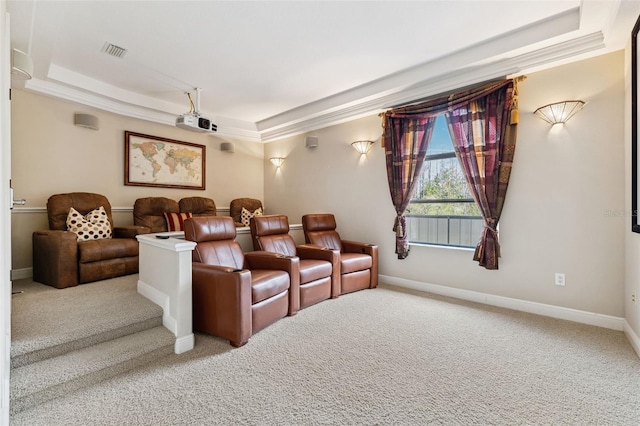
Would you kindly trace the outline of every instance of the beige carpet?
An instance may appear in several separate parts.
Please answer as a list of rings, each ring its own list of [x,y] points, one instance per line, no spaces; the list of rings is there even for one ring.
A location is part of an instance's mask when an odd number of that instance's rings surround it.
[[[172,355],[120,377],[12,416],[11,425],[426,425],[520,425],[542,424],[557,425],[637,425],[640,419],[640,361],[621,332],[438,297],[425,297],[385,287],[354,293],[307,308],[294,317],[287,317],[252,337],[247,345],[236,350],[219,338],[196,334],[196,349],[181,355]]]
[[[12,296],[12,344],[11,348],[12,366],[18,366],[33,359],[41,359],[57,355],[57,351],[68,349],[69,345],[82,344],[95,338],[96,343],[115,337],[108,334],[115,330],[130,327],[132,332],[146,322],[156,323],[158,315],[162,316],[162,309],[136,292],[137,274],[72,287],[61,290],[26,279],[14,281],[12,289],[19,293]]]

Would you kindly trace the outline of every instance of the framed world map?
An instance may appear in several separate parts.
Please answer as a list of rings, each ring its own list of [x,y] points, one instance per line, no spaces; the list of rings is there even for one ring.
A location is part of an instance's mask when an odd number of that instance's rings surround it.
[[[125,131],[125,185],[176,188],[205,190],[205,175],[206,147],[202,145]]]

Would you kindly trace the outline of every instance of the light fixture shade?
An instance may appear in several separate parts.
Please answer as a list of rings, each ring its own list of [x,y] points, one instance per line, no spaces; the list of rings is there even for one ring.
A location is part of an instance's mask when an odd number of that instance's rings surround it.
[[[359,140],[361,141],[356,141],[351,143],[351,145],[355,150],[361,154],[367,154],[373,145],[374,143],[373,141],[365,140]]]
[[[534,113],[544,120],[551,124],[564,123],[583,108],[585,102],[578,100],[573,100],[571,101],[565,101],[546,105],[537,109]]]
[[[275,165],[277,168],[281,167],[284,162],[285,158],[281,157],[271,157],[270,159],[271,163]]]
[[[11,52],[11,60],[12,68],[11,73],[12,77],[21,80],[28,80],[32,78],[33,74],[33,63],[31,57],[25,53],[17,49],[13,48]]]

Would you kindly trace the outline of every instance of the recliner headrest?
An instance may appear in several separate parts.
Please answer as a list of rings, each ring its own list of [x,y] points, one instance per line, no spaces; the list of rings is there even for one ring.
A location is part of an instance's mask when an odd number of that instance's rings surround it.
[[[290,229],[287,215],[269,215],[267,216],[254,216],[251,220],[250,225],[252,234],[256,236],[263,236],[283,234],[288,234]]]
[[[307,214],[302,217],[302,222],[303,228],[305,232],[309,231],[313,232],[320,231],[335,230],[337,225],[333,214]]]
[[[195,217],[185,220],[184,225],[185,239],[199,243],[209,241],[233,240],[236,236],[236,228],[233,219],[228,216],[202,216]]]

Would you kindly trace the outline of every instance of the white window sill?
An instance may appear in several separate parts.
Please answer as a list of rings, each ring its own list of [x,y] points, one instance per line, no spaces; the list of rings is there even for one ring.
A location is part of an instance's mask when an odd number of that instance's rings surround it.
[[[467,251],[467,252],[471,251],[471,252],[475,251],[475,247],[466,247],[446,245],[443,245],[431,243],[426,243],[410,242],[408,246],[425,247],[444,249],[460,251]]]

